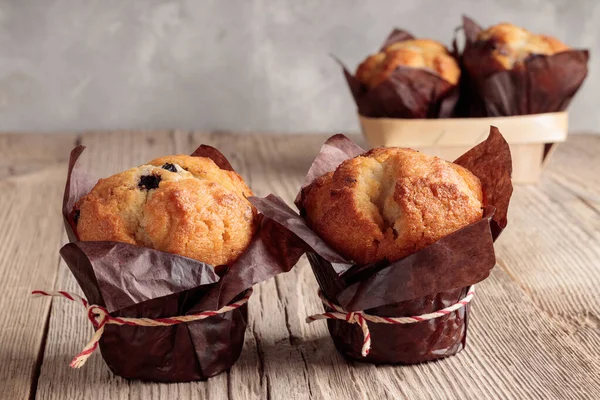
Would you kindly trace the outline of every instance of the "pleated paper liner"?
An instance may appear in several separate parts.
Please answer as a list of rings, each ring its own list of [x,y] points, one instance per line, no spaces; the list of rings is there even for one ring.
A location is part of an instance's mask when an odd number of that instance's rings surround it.
[[[492,128],[489,137],[455,161],[472,172],[481,179],[488,206],[481,220],[443,238],[428,247],[400,260],[390,263],[384,261],[373,265],[356,265],[339,254],[306,225],[304,218],[302,189],[296,200],[300,215],[275,196],[251,200],[264,216],[284,226],[306,245],[308,258],[321,290],[328,301],[339,306],[349,314],[363,311],[370,315],[386,317],[406,317],[430,313],[454,304],[464,298],[469,287],[487,277],[495,264],[493,243],[507,224],[507,210],[512,192],[510,151],[507,143],[497,129]],[[359,325],[342,320],[332,319],[327,320],[330,334],[337,349],[347,357],[371,363],[401,363],[408,364],[428,361],[456,354],[465,347],[470,309],[468,305],[439,318],[406,325],[382,324],[367,322],[371,337],[371,350],[364,356],[365,333]],[[361,154],[365,151],[342,135],[336,135],[326,142],[309,170],[303,189],[319,176],[334,170],[343,161]]]
[[[565,110],[587,76],[589,55],[588,50],[573,49],[550,55],[531,55],[520,64],[515,65],[512,69],[494,72],[488,75],[476,76],[470,75],[463,65],[472,59],[474,64],[481,63],[488,53],[487,47],[477,42],[477,36],[483,29],[470,18],[463,16],[463,27],[465,42],[460,61],[463,66],[461,96],[458,113],[470,117],[490,117],[553,113]]]
[[[381,84],[373,88],[368,88],[360,82],[356,78],[347,68],[344,64],[338,61],[342,67],[344,75],[360,114],[373,118],[443,118],[451,116],[458,99],[458,85],[454,85],[448,82],[435,73],[425,69],[399,67]],[[390,34],[384,43],[382,49],[396,42],[414,39],[413,35],[403,30],[395,29]]]
[[[114,318],[124,317],[139,318],[168,318],[219,310],[241,298],[255,285],[291,269],[302,253],[302,249],[293,246],[294,238],[290,238],[287,230],[259,215],[260,227],[248,248],[230,267],[224,267],[218,275],[213,266],[186,257],[123,243],[109,242],[77,242],[73,206],[78,199],[89,192],[96,180],[90,178],[90,174],[82,169],[78,161],[85,147],[77,146],[71,154],[63,205],[65,227],[71,242],[61,249],[61,254],[90,303],[103,307]],[[99,342],[103,358],[112,372],[124,378],[166,382],[180,382],[206,379],[230,368],[237,360],[241,352],[247,323],[247,304],[239,308],[198,321],[183,323],[171,326],[123,326],[107,324]],[[209,146],[200,146],[192,155],[208,157],[223,169],[233,169],[222,153]],[[82,315],[81,323],[88,323]]]
[[[359,119],[364,136],[372,147],[390,146],[399,147],[409,147],[448,160],[453,160],[484,139],[489,131],[489,126],[497,126],[510,146],[513,164],[513,174],[512,178],[514,183],[534,183],[538,181],[544,166],[548,161],[557,144],[566,140],[568,131],[568,112],[556,112],[550,113],[501,117],[432,119],[409,119],[371,118],[359,115]]]

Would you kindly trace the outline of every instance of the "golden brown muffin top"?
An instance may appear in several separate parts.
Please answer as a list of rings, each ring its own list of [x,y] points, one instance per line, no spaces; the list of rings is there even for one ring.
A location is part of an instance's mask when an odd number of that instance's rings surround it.
[[[569,50],[569,47],[554,37],[534,34],[523,28],[507,23],[500,23],[480,32],[477,38],[478,42],[484,42],[489,43],[491,50],[492,57],[505,69],[512,69],[514,65],[521,62],[531,55],[550,55],[564,51]]]
[[[359,264],[367,264],[383,260],[394,261],[420,250],[447,235],[481,219],[482,215],[483,197],[481,185],[477,177],[461,166],[407,148],[377,148],[357,157],[345,161],[334,171],[320,177],[305,189],[303,204],[309,226],[323,239],[341,254]]]
[[[375,87],[384,81],[400,66],[422,69],[425,69],[435,73],[448,82],[454,85],[458,82],[460,75],[460,69],[455,59],[449,53],[445,46],[436,41],[428,39],[415,39],[397,42],[387,47],[381,52],[370,56],[361,63],[356,72],[356,76],[359,81],[371,88]]]
[[[230,264],[244,251],[251,241],[255,228],[256,211],[246,198],[253,194],[239,175],[231,171],[222,170],[209,158],[177,155],[158,158],[146,164],[100,180],[91,191],[77,203],[76,208],[79,212],[77,224],[77,233],[81,241],[115,241],[128,243],[186,256],[215,266]]]

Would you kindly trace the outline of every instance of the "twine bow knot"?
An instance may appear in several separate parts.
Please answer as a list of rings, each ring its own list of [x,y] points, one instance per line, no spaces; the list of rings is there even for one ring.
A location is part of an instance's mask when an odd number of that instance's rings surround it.
[[[107,310],[103,307],[95,305],[92,305],[87,307],[88,314],[88,318],[96,329],[106,324],[110,316]]]
[[[367,314],[363,311],[346,311],[340,306],[327,299],[319,289],[318,294],[321,300],[326,307],[333,310],[307,317],[305,322],[310,323],[317,320],[330,319],[343,320],[351,324],[358,324],[362,330],[363,336],[363,345],[361,351],[362,356],[365,357],[369,354],[371,347],[371,334],[368,326],[368,322],[374,323],[393,324],[410,324],[438,318],[449,314],[467,305],[473,299],[475,291],[475,285],[471,285],[467,291],[467,295],[456,303],[443,309],[430,313],[417,316],[403,317],[384,317]]]

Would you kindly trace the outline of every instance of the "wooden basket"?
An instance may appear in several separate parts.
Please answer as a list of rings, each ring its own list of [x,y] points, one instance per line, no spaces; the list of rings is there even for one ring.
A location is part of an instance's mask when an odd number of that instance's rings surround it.
[[[497,126],[510,145],[513,163],[513,183],[534,183],[538,181],[541,171],[558,142],[566,141],[568,129],[568,112],[557,112],[520,116],[477,118],[430,119],[396,119],[359,117],[363,133],[372,147],[390,146],[399,147],[408,147],[452,161],[487,137],[490,125]]]

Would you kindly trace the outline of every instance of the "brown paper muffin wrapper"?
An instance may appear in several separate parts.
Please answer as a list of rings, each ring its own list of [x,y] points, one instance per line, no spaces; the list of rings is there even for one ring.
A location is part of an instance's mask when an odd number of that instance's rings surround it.
[[[460,115],[471,117],[523,115],[564,111],[567,107],[587,76],[589,54],[587,50],[571,50],[549,55],[532,55],[525,60],[522,67],[517,67],[510,70],[497,72],[485,77],[474,77],[469,75],[466,69],[462,67],[461,98],[457,111]],[[483,29],[470,18],[463,16],[463,29],[465,37],[465,45],[462,55],[462,61],[469,58],[480,59],[485,56],[486,50],[477,45],[477,36]]]
[[[252,199],[253,203],[262,214],[287,228],[306,245],[308,258],[319,285],[326,298],[349,312],[358,311],[384,317],[407,317],[430,313],[455,304],[466,295],[468,287],[486,278],[495,264],[495,257],[493,243],[507,224],[507,210],[512,192],[510,151],[507,143],[497,129],[492,127],[488,138],[455,161],[480,178],[488,205],[481,220],[443,238],[422,250],[392,263],[385,262],[369,265],[356,265],[339,254],[306,225],[304,217],[302,190],[319,176],[334,170],[345,160],[365,152],[343,135],[334,136],[325,143],[310,169],[303,187],[296,200],[300,216],[276,196],[271,195],[263,199]],[[442,317],[409,325],[392,325],[367,322],[371,335],[371,350],[365,358],[361,354],[364,338],[360,326],[339,320],[327,320],[328,326],[335,345],[342,354],[357,360],[374,363],[418,363],[452,355],[464,348],[468,324],[469,305]]]
[[[61,249],[61,254],[90,303],[105,307],[112,317],[153,318],[166,318],[218,310],[242,297],[253,286],[291,269],[302,254],[302,248],[290,246],[295,240],[288,231],[276,223],[259,215],[260,227],[248,248],[230,267],[224,267],[218,276],[213,266],[190,258],[124,243],[110,242],[78,242],[74,229],[73,206],[79,199],[90,191],[96,181],[80,165],[78,161],[85,147],[79,145],[71,153],[63,203],[63,213],[66,229],[70,242]],[[163,327],[153,327],[106,325],[99,343],[103,358],[112,372],[124,378],[166,382],[180,382],[206,379],[230,368],[238,358],[242,348],[247,321],[247,304],[240,308],[202,320]],[[233,170],[225,157],[211,146],[201,146],[191,155],[209,157],[223,169]]]
[[[349,72],[346,66],[338,60],[341,66],[348,85],[357,106],[360,115],[375,118],[444,118],[452,116],[458,97],[458,85],[453,85],[434,73],[427,70],[404,67],[398,67],[382,84],[370,89],[357,80],[355,76]],[[414,39],[413,35],[403,30],[395,29],[390,34],[382,46],[382,49],[396,42]]]

